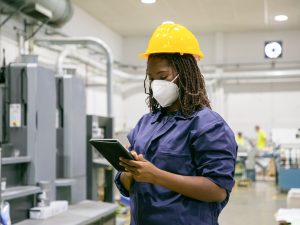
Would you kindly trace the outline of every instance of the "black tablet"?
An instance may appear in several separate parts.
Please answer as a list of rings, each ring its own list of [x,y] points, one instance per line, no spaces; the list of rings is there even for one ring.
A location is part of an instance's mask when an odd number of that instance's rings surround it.
[[[106,158],[113,167],[119,171],[124,171],[125,169],[123,166],[119,165],[120,159],[119,161],[119,157],[122,157],[126,159],[133,160],[134,160],[133,156],[130,153],[117,139],[92,139],[88,141],[90,142],[90,144],[105,158]]]

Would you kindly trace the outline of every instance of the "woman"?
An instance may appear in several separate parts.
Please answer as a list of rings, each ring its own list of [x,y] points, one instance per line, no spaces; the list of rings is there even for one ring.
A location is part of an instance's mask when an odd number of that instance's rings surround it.
[[[193,34],[181,25],[168,23],[158,27],[150,40],[147,51],[141,57],[147,58],[147,72],[144,85],[145,91],[148,95],[148,104],[151,112],[143,116],[128,136],[131,152],[135,160],[120,159],[120,164],[126,168],[126,172],[117,173],[115,182],[121,193],[126,196],[130,196],[131,212],[131,225],[180,225],[214,225],[218,224],[218,215],[227,203],[234,183],[234,172],[237,147],[233,133],[221,116],[211,110],[210,104],[206,93],[204,79],[197,65],[196,59],[204,57]]]

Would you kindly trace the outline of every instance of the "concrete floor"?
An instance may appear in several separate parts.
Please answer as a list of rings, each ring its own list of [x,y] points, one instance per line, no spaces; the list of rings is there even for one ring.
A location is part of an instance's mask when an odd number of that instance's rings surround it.
[[[248,187],[236,187],[234,188],[229,202],[221,214],[219,218],[219,224],[222,225],[264,225],[274,225],[278,224],[275,220],[274,214],[276,213],[277,209],[286,207],[286,198],[287,194],[278,192],[275,185],[275,181],[259,181],[254,183]]]

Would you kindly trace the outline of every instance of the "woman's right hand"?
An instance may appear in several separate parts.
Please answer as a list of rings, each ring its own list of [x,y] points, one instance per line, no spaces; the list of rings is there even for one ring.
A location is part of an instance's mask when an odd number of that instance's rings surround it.
[[[123,171],[121,174],[121,178],[120,176],[121,181],[125,188],[129,191],[132,184],[133,178],[133,174],[130,172]],[[142,155],[138,155],[136,152],[136,151],[133,150],[129,153],[131,153],[134,159],[134,160],[138,161],[142,161],[143,159]],[[125,147],[128,149],[128,146]]]

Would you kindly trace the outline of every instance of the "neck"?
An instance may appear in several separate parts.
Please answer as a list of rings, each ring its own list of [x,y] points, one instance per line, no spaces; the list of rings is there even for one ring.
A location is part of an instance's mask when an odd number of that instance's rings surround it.
[[[177,112],[179,109],[179,100],[176,100],[172,105],[166,108],[167,112]]]

